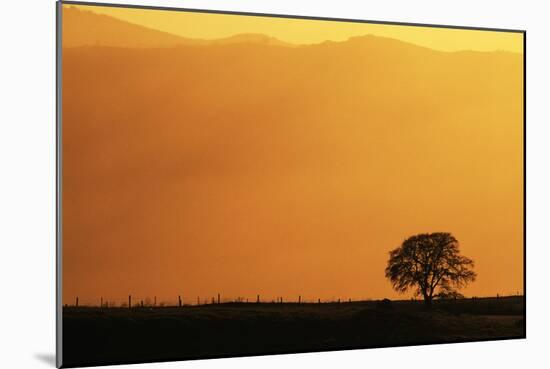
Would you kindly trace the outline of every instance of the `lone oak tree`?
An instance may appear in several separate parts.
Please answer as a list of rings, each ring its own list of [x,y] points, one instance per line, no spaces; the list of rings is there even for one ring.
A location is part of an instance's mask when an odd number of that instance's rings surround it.
[[[460,254],[458,241],[449,233],[432,233],[428,234],[419,234],[406,239],[401,246],[391,251],[387,267],[385,271],[386,278],[390,280],[394,289],[402,294],[411,288],[416,288],[416,293],[423,296],[426,305],[430,306],[433,298],[439,296],[443,297],[456,294],[456,289],[461,288],[475,280],[476,274],[472,269],[474,265],[474,261]]]

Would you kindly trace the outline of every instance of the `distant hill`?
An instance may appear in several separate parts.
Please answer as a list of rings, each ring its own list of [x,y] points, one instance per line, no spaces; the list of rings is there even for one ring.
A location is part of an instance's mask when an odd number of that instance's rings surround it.
[[[250,43],[254,43],[270,45],[278,46],[293,47],[298,46],[293,44],[284,42],[276,38],[261,34],[249,33],[245,34],[240,34],[221,39],[209,41],[205,41],[204,43],[219,44],[229,44]]]
[[[163,47],[172,46],[184,43],[188,44],[193,41],[178,36],[130,23],[122,21],[110,16],[97,14],[91,11],[83,10],[72,6],[68,7],[66,5],[63,9],[63,47],[88,46],[101,46],[138,48],[155,47]]]
[[[260,34],[240,34],[221,39],[213,40],[196,39],[181,37],[176,35],[120,20],[114,17],[95,13],[87,10],[82,10],[73,6],[63,7],[63,47],[92,46],[101,46],[135,48],[166,47],[189,45],[230,44],[251,43],[256,43],[279,46],[293,47],[294,45],[281,41],[273,37]]]

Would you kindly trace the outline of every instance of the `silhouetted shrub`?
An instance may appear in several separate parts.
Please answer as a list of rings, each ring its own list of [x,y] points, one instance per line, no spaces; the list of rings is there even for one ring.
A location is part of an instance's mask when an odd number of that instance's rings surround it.
[[[384,298],[384,299],[377,302],[377,308],[381,309],[386,310],[392,309],[393,307],[392,301],[386,298]]]
[[[443,300],[451,300],[464,299],[464,295],[454,290],[445,290],[434,296],[438,299]]]

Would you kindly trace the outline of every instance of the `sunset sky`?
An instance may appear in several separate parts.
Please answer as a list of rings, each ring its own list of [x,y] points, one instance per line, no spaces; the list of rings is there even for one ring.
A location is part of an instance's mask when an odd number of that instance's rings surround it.
[[[100,297],[121,303],[129,293],[139,299],[151,298],[174,303],[180,294],[188,304],[214,296],[274,299],[320,299],[410,298],[393,291],[384,274],[389,252],[410,235],[426,232],[451,232],[460,242],[462,252],[476,262],[477,281],[461,292],[478,296],[523,293],[523,35],[519,33],[477,31],[114,8],[63,5],[63,300],[69,304],[79,295],[81,303],[97,304]],[[262,34],[295,46],[273,45],[256,38],[245,42],[194,43],[188,39],[215,40],[248,33]]]

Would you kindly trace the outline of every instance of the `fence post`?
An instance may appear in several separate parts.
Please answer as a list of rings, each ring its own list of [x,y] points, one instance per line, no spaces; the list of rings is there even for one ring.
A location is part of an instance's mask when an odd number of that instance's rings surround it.
[[[319,305],[321,302],[319,297],[318,300]]]
[[[144,307],[143,300],[140,301],[141,308],[143,308]]]
[[[78,307],[79,303],[79,298],[77,297],[76,296],[75,307]]]
[[[157,298],[158,297],[154,296],[154,304],[155,308],[157,304]]]
[[[302,303],[301,302],[301,295],[299,295],[298,304]]]
[[[100,306],[102,309],[103,305],[103,299],[101,296]]]
[[[178,295],[178,304],[180,308],[182,305],[182,300],[180,295]]]
[[[218,292],[217,299],[217,303],[220,304],[220,295]]]
[[[260,303],[260,296],[258,293],[257,297],[257,301],[255,302]]]
[[[129,295],[128,298],[128,308],[130,309],[132,307],[131,302],[131,295]]]

